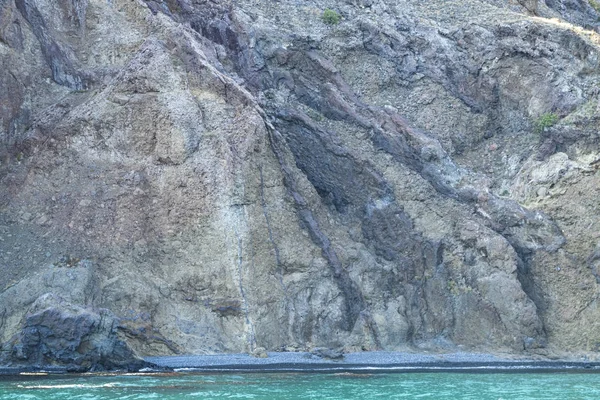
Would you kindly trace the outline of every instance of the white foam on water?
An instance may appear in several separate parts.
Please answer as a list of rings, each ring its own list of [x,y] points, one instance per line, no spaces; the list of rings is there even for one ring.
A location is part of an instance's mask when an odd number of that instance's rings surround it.
[[[200,368],[176,368],[172,370],[175,372],[190,372],[199,371],[202,369]]]
[[[116,387],[121,385],[113,383],[107,383],[103,384],[66,384],[44,385],[17,385],[18,388],[27,389],[73,389],[71,388],[80,389],[106,388],[111,388]]]

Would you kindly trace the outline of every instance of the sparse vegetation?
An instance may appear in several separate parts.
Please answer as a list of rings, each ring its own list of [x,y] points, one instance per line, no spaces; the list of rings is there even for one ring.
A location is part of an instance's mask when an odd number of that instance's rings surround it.
[[[311,108],[312,109],[308,109],[307,112],[308,116],[312,119],[319,122],[323,121],[324,119],[323,115],[317,111]]]
[[[331,25],[335,25],[339,23],[341,19],[341,18],[340,14],[335,11],[331,9],[325,9],[322,15],[322,19],[324,23]]]
[[[183,11],[178,1],[176,0],[168,0],[166,1],[169,11],[172,13],[178,14],[182,12]]]
[[[596,0],[588,0],[588,2],[593,9],[598,13],[600,13],[600,2]]]
[[[535,122],[535,129],[536,133],[541,133],[546,129],[554,125],[558,122],[559,118],[557,114],[553,113],[545,113],[540,116]]]
[[[457,284],[454,280],[449,280],[447,283],[448,290],[449,290],[452,295],[457,296],[460,294],[460,291]]]

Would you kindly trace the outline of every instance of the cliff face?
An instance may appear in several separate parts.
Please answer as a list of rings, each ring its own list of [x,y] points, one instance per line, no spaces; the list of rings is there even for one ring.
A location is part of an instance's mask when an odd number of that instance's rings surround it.
[[[501,0],[420,1],[356,0],[273,1],[229,0],[1,0],[0,7],[0,337],[3,363],[59,363],[88,367],[118,365],[131,356],[308,348],[315,346],[342,347],[346,350],[401,349],[504,351],[548,355],[595,353],[600,347],[599,289],[600,243],[598,123],[600,119],[598,13],[586,0],[514,3]],[[328,7],[343,17],[338,24],[326,24],[321,16]]]

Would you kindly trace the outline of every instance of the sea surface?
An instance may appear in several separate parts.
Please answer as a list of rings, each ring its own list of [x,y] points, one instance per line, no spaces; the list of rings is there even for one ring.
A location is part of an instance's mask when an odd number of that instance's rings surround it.
[[[329,373],[258,373],[228,374],[185,373],[98,375],[0,376],[0,399],[70,399],[219,399],[223,398],[246,399],[361,399],[475,399],[479,400],[538,399],[600,399],[600,374],[576,372],[536,373],[454,373],[442,372],[430,373]]]

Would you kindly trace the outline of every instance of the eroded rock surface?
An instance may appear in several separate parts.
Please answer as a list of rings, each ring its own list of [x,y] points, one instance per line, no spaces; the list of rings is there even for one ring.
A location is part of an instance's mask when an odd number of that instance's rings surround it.
[[[52,294],[46,294],[37,299],[29,310],[22,323],[22,330],[4,345],[2,361],[12,367],[31,367],[58,366],[65,367],[70,371],[76,371],[125,369],[138,370],[147,364],[136,357],[134,353],[117,335],[118,321],[107,309],[91,310],[70,304]]]
[[[4,344],[1,360],[111,368],[135,363],[138,356],[296,349],[385,350],[423,349],[441,351],[456,349],[550,355],[590,353],[598,351],[598,202],[599,41],[597,12],[588,1],[555,2],[455,1],[253,1],[5,0],[0,3],[0,267],[0,339]],[[330,26],[320,16],[327,7],[338,12],[342,21]],[[79,329],[60,333],[57,327],[65,321],[80,321]],[[53,339],[37,334],[41,326],[55,326]]]

